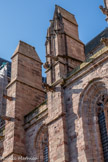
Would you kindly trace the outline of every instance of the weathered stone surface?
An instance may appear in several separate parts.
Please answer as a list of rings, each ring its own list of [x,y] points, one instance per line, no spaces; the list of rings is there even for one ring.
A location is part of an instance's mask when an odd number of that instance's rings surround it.
[[[9,157],[15,154],[17,154],[20,156],[25,157],[26,155],[25,139],[24,120],[24,115],[28,114],[30,112],[37,106],[44,101],[45,96],[45,92],[43,90],[42,85],[41,66],[41,62],[38,62],[40,61],[34,58],[38,58],[38,57],[34,51],[34,48],[29,45],[20,42],[16,52],[14,56],[13,54],[12,61],[12,74],[11,81],[8,86],[7,91],[8,96],[12,96],[12,101],[7,100],[7,108],[6,115],[14,118],[14,121],[6,122],[5,131],[5,136],[3,158]]]
[[[68,81],[65,90],[65,100],[67,116],[68,135],[69,143],[70,157],[71,161],[82,161],[83,158],[83,161],[93,160],[98,161],[104,161],[103,158],[102,147],[101,143],[99,127],[98,122],[94,119],[98,119],[96,112],[96,101],[100,94],[107,93],[108,89],[107,88],[107,84],[108,80],[107,77],[108,63],[107,59],[107,54],[103,54],[103,56],[99,57],[101,58],[94,61],[94,66],[97,62],[103,61],[95,68],[94,69],[91,63],[87,68],[86,67],[80,72],[74,75]],[[91,66],[92,70],[89,70]],[[80,74],[80,78],[78,77]],[[86,70],[86,73],[84,73],[85,71]]]
[[[104,162],[104,157],[98,119],[98,115],[100,108],[97,103],[98,103],[103,95],[105,96],[105,100],[104,104],[105,110],[104,109],[106,124],[106,129],[108,133],[108,115],[107,111],[108,89],[108,47],[104,45],[100,47],[95,51],[96,53],[85,62],[81,63],[85,59],[84,52],[84,44],[79,40],[78,31],[78,26],[74,16],[58,6],[56,6],[53,22],[51,20],[51,25],[47,32],[46,51],[47,61],[50,66],[46,71],[47,75],[47,83],[49,87],[53,87],[53,90],[47,92],[47,99],[45,102],[45,94],[42,87],[41,62],[33,47],[21,41],[20,42],[12,58],[12,70],[11,81],[7,89],[7,94],[12,97],[12,101],[7,100],[7,105],[6,116],[12,117],[13,121],[6,121],[5,132],[4,149],[3,151],[2,139],[0,145],[0,152],[4,158],[9,157],[3,160],[4,162],[23,161],[44,162],[46,157],[51,162]]]

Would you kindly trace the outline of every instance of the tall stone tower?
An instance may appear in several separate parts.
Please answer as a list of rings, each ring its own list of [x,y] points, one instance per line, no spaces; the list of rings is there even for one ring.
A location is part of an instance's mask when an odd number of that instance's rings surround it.
[[[47,76],[47,80],[48,84],[52,83],[61,78],[64,77],[77,66],[81,64],[85,59],[84,50],[84,44],[79,40],[78,31],[78,25],[75,18],[72,14],[58,6],[56,6],[54,16],[52,21],[51,19],[51,24],[47,32],[46,49],[46,54],[47,60],[46,64],[47,72],[46,70]]]
[[[28,114],[30,112],[38,105],[44,100],[45,94],[42,87],[42,83],[41,66],[42,64],[35,50],[35,48],[21,41],[20,41],[18,46],[13,56],[12,57],[11,81],[7,87],[7,95],[12,99],[7,101],[7,107],[6,116],[8,117],[9,121],[6,122],[5,131],[4,150],[3,157],[5,158],[4,161],[13,161],[17,158],[16,162],[17,160],[20,161],[22,160],[18,159],[20,156],[25,157],[26,155],[25,142],[25,134],[23,124],[24,126],[24,115]],[[8,160],[5,159],[8,157]]]
[[[54,16],[52,21],[51,19],[51,24],[47,32],[46,49],[46,56],[47,60],[44,66],[47,70],[46,69],[47,79],[47,89],[50,91],[47,93],[48,97],[48,118],[47,123],[48,127],[49,139],[49,160],[57,162],[55,161],[65,162],[69,161],[68,148],[68,140],[67,135],[65,106],[64,99],[64,90],[62,86],[63,82],[63,78],[65,78],[69,72],[79,65],[85,60],[84,49],[84,44],[79,40],[78,31],[78,26],[75,17],[71,14],[65,10],[58,6],[56,6]]]

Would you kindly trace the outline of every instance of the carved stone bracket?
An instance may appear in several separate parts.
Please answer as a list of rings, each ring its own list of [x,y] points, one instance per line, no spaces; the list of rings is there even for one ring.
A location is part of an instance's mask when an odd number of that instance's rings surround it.
[[[6,116],[1,115],[0,117],[2,120],[13,121],[14,121],[14,118]]]
[[[46,70],[47,69],[51,67],[49,63],[47,62],[43,64],[43,66]]]
[[[61,86],[65,86],[64,85],[66,82],[64,78],[62,78],[61,80],[61,84],[60,82]]]
[[[4,94],[3,95],[4,98],[9,100],[10,101],[14,100],[13,99],[13,98]]]
[[[50,84],[44,83],[43,82],[43,87],[47,90],[45,91],[49,91],[53,92],[55,89],[55,87],[48,85]]]

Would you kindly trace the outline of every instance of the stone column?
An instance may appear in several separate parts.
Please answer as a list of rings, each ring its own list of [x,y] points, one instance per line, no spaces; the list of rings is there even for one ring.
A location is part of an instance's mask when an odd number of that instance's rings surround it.
[[[63,94],[64,96],[63,90],[60,84],[58,84],[55,88],[55,92],[48,92],[48,118],[47,122],[48,126],[49,140],[49,161],[52,162],[58,162],[56,161],[65,162],[69,162],[68,147],[67,131],[66,128],[66,120],[64,106],[64,101]]]

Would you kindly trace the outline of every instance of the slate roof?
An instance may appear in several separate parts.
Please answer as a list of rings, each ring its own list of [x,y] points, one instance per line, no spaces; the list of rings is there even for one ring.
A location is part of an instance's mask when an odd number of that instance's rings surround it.
[[[4,59],[0,58],[0,67],[4,62],[7,63],[8,63],[8,77],[12,76],[11,75],[11,62],[8,61]]]
[[[108,27],[106,28],[99,34],[89,42],[85,45],[85,55],[86,55],[91,52],[102,43],[100,42],[101,38],[105,37],[103,38],[108,38]]]

